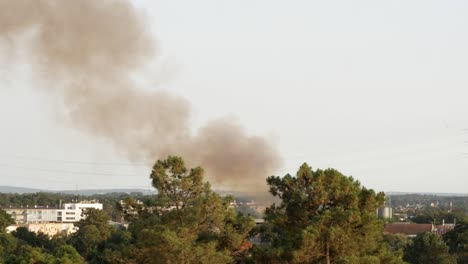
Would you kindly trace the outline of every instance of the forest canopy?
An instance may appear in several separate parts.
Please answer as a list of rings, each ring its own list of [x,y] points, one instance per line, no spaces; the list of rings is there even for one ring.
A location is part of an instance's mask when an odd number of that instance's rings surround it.
[[[131,194],[111,194],[98,196],[105,205],[103,210],[86,210],[86,217],[77,223],[78,231],[70,235],[57,235],[51,238],[41,233],[35,234],[23,226],[8,234],[5,229],[12,221],[8,214],[0,210],[0,257],[3,263],[328,263],[418,263],[435,260],[440,263],[465,263],[467,254],[466,238],[468,233],[463,217],[456,229],[441,237],[432,233],[418,235],[414,240],[400,235],[383,234],[384,221],[377,218],[376,209],[385,204],[385,194],[365,187],[357,180],[334,169],[314,170],[304,162],[295,175],[269,176],[266,182],[277,203],[273,203],[265,210],[263,223],[257,226],[252,217],[235,210],[232,205],[235,198],[228,195],[221,195],[213,191],[210,184],[204,180],[204,171],[202,167],[187,168],[182,158],[170,155],[166,160],[158,160],[154,165],[150,174],[150,179],[157,193],[153,195]],[[0,203],[8,205],[33,203],[52,206],[57,203],[83,198],[79,196],[39,193],[22,195],[14,194],[0,194]],[[110,225],[109,221],[118,218],[127,222],[129,227]]]

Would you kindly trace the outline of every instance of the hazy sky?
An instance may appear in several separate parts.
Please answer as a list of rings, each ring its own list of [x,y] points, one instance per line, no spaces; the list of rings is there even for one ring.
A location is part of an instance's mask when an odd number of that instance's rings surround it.
[[[294,173],[303,161],[315,168],[333,167],[360,180],[366,186],[381,191],[467,192],[468,180],[468,19],[468,1],[316,1],[228,0],[172,1],[138,0],[133,2],[147,15],[148,28],[158,39],[160,59],[147,69],[157,81],[141,80],[145,89],[167,90],[187,98],[194,108],[193,125],[194,129],[207,120],[224,116],[236,117],[251,134],[264,135],[277,143],[284,158],[284,167],[273,174]],[[131,187],[149,187],[149,168],[142,166],[129,166],[124,154],[117,151],[104,139],[90,136],[70,127],[51,102],[52,98],[32,88],[37,85],[30,75],[28,64],[0,64],[0,130],[0,185],[8,185],[54,189]]]

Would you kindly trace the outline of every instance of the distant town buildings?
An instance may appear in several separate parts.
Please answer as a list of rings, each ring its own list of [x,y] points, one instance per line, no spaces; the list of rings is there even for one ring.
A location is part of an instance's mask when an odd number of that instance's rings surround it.
[[[29,231],[38,233],[39,231],[50,236],[64,233],[69,234],[75,232],[76,228],[73,223],[78,222],[84,218],[83,212],[87,209],[92,208],[102,210],[103,208],[103,204],[93,200],[94,201],[83,201],[75,203],[66,203],[62,206],[58,206],[58,208],[53,208],[46,206],[31,206],[1,208],[4,210],[10,215],[15,222],[15,225],[8,226],[7,231],[11,232],[21,226],[27,227]]]

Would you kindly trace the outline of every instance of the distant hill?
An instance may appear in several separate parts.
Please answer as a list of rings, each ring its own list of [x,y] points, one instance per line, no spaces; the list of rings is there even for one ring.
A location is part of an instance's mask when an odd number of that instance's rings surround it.
[[[451,197],[461,197],[468,196],[468,193],[438,193],[420,192],[386,192],[386,194],[391,196],[394,195],[425,195],[434,196]]]
[[[6,186],[0,186],[0,193],[17,193],[21,194],[26,193],[35,193],[40,192],[43,190],[37,189],[20,187]]]
[[[0,186],[0,193],[17,193],[21,194],[30,193],[44,192],[53,193],[62,193],[67,194],[86,195],[103,194],[112,193],[137,193],[150,194],[154,194],[155,192],[154,190],[140,189],[89,189],[67,190],[46,190],[30,188],[19,187],[9,186]]]
[[[23,187],[7,186],[0,186],[0,193],[20,193],[18,194],[31,193],[43,192],[54,193],[62,193],[66,194],[87,195],[104,194],[113,193],[141,193],[146,195],[150,194],[154,194],[157,192],[153,189],[141,189],[135,188],[103,189],[89,189],[67,190],[48,190],[32,188]],[[261,200],[270,201],[274,198],[270,194],[266,193],[262,193],[256,194],[233,191],[219,190],[214,191],[218,193],[223,196],[227,195],[231,195],[235,197],[243,197],[244,199]],[[447,196],[457,197],[462,196],[468,196],[468,193],[435,193],[413,192],[386,192],[386,194],[391,196],[400,195],[429,195],[446,197]]]
[[[155,194],[157,192],[153,190],[141,189],[79,189],[77,190],[71,190],[53,191],[51,192],[58,193],[70,194],[83,195],[92,195],[99,194],[118,193],[141,193],[145,195],[151,194]]]

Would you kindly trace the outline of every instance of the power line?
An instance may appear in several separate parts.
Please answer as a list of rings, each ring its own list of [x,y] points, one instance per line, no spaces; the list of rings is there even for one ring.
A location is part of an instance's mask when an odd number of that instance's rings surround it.
[[[149,167],[147,164],[139,163],[130,163],[108,162],[95,162],[81,161],[67,160],[55,159],[45,158],[35,157],[20,155],[10,155],[0,154],[0,157],[5,157],[13,159],[28,160],[34,160],[47,162],[62,163],[76,164],[89,165],[110,166],[120,166]]]
[[[21,169],[32,170],[36,171],[55,172],[64,173],[82,175],[106,176],[112,176],[133,177],[139,177],[140,175],[123,174],[107,173],[101,173],[87,172],[71,171],[65,170],[51,169],[41,168],[31,167],[19,166],[7,164],[0,164],[0,167],[16,168]]]
[[[37,185],[38,180],[42,181],[42,183],[45,181],[49,182],[65,184],[71,186],[76,186],[77,184],[76,182],[72,181],[56,180],[58,179],[48,177],[40,176],[34,176],[34,177],[19,175],[21,176],[14,176],[15,180],[17,178],[21,179],[34,181],[35,182],[33,183]],[[128,188],[132,188],[147,189],[148,187],[149,186],[137,185],[117,185],[103,184],[95,183],[85,184],[81,183],[78,185],[95,186],[113,188],[120,188],[124,189]],[[11,178],[11,174],[10,176],[3,176],[3,178]]]

